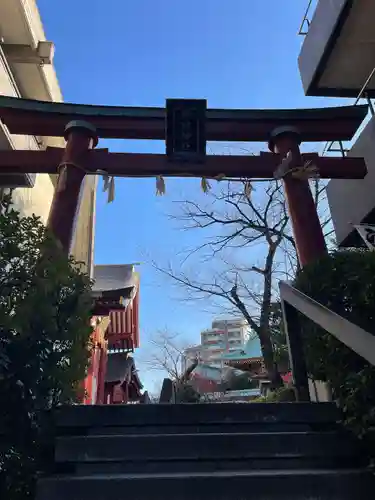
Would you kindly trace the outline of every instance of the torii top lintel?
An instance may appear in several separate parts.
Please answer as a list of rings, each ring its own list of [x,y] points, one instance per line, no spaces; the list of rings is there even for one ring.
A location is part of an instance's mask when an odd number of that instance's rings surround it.
[[[166,115],[166,108],[104,106],[57,103],[0,96],[0,117],[11,133],[27,135],[52,136],[63,136],[65,127],[70,120],[86,120],[96,127],[98,136],[104,138],[145,139],[165,139]],[[279,110],[207,109],[206,139],[210,141],[268,141],[271,132],[278,127],[285,125],[296,127],[300,133],[301,140],[306,142],[351,140],[368,112],[368,105],[326,108]]]

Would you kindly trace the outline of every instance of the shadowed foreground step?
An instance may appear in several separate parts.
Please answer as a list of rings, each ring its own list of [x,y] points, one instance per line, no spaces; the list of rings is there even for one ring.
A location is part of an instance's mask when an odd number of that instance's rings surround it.
[[[226,459],[274,457],[285,458],[292,456],[320,457],[329,456],[354,456],[358,447],[339,433],[290,433],[284,433],[198,434],[150,435],[67,437],[59,438],[56,450],[56,458],[58,462],[95,462],[149,460],[163,459],[164,460],[193,459],[197,460],[218,458]]]
[[[150,499],[159,500],[186,500],[190,499],[217,500],[369,500],[374,498],[373,479],[369,473],[354,471],[320,471],[273,471],[240,472],[205,474],[145,475],[134,476],[116,475],[52,478],[42,480],[39,485],[39,500],[140,500]]]
[[[232,404],[88,406],[61,407],[55,414],[57,433],[55,451],[56,475],[39,480],[37,500],[159,500],[200,499],[211,500],[374,500],[375,478],[366,467],[366,457],[356,439],[344,432],[338,423],[341,415],[333,404],[282,403],[272,404]]]
[[[70,427],[136,426],[140,427],[144,426],[157,425],[161,426],[202,424],[206,425],[216,423],[222,424],[239,423],[264,424],[289,423],[317,423],[334,422],[340,418],[339,412],[333,404],[325,403],[320,404],[300,403],[268,403],[246,404],[226,403],[222,404],[193,404],[171,405],[166,404],[150,405],[122,405],[84,406],[62,407],[56,413],[57,426]]]

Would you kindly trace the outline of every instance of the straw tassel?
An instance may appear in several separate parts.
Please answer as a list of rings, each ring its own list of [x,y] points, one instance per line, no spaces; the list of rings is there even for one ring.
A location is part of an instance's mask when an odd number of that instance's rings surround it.
[[[110,203],[114,201],[115,195],[115,180],[113,176],[109,176],[107,173],[102,176],[103,180],[103,192],[107,192],[107,203]]]
[[[164,178],[160,175],[159,174],[156,178],[156,196],[160,196],[164,195],[166,191]]]
[[[223,173],[219,174],[215,177],[215,181],[216,180],[219,182],[223,180],[224,178],[225,180],[226,175]]]
[[[202,177],[201,180],[201,187],[203,192],[207,194],[211,188],[211,186],[209,182],[206,177]]]
[[[298,167],[291,170],[291,173],[292,177],[297,178],[303,180],[307,180],[310,178],[319,178],[319,171],[317,167],[311,161],[307,161],[302,167]]]
[[[111,177],[109,181],[108,188],[108,194],[107,203],[110,203],[114,201],[115,195],[115,181],[114,177]]]
[[[104,174],[102,177],[103,181],[103,192],[106,192],[108,190],[109,184],[109,176],[108,174]]]
[[[252,185],[250,181],[246,181],[244,185],[244,193],[247,198],[250,198],[251,194],[253,190],[253,189]]]

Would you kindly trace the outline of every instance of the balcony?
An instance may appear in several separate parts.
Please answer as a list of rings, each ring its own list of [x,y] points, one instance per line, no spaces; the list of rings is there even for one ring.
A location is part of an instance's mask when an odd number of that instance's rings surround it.
[[[299,59],[299,67],[303,85],[306,95],[317,96],[348,97],[358,97],[365,81],[372,75],[366,87],[368,97],[375,97],[375,77],[373,71],[375,67],[375,32],[374,28],[375,10],[375,0],[319,0],[314,14],[310,19],[304,18],[304,26],[308,27],[307,33],[300,31],[305,37]]]
[[[212,352],[225,349],[225,345],[219,342],[211,342],[209,343],[205,343],[204,346],[205,350]]]
[[[53,56],[53,50],[49,51],[37,5],[35,0],[1,0],[0,5],[0,29],[1,35],[0,44],[5,54],[19,88],[23,97],[42,100],[62,101],[62,96],[52,62]],[[45,49],[52,53],[46,57]]]
[[[327,186],[327,195],[333,223],[336,235],[337,244],[341,247],[357,247],[363,245],[362,239],[353,226],[362,223],[374,225],[375,223],[375,115],[371,119],[367,124],[348,154],[348,156],[363,157],[365,160],[368,172],[364,179],[354,180],[335,179],[330,181]]]

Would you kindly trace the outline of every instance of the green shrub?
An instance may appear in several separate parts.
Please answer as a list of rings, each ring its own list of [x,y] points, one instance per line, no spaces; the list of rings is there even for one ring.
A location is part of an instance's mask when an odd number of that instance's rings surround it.
[[[189,382],[183,382],[185,383],[177,384],[176,397],[176,403],[199,403],[200,399],[200,395]]]
[[[260,396],[250,401],[252,403],[264,403],[289,402],[293,402],[296,400],[294,388],[285,386],[270,392],[267,396]]]
[[[51,453],[51,432],[48,419],[48,411],[60,404],[75,402],[80,395],[81,382],[85,376],[89,355],[91,297],[90,297],[91,283],[88,277],[79,270],[78,264],[61,253],[53,240],[47,233],[40,219],[34,216],[22,218],[16,211],[10,209],[0,216],[0,435],[0,498],[10,500],[25,500],[34,496],[34,487],[37,474],[44,471],[53,461]]]
[[[259,387],[259,381],[251,379],[250,373],[243,372],[239,374],[233,371],[225,382],[222,383],[222,390],[227,391],[235,391],[251,389],[255,389]]]
[[[331,385],[334,397],[344,412],[346,423],[360,436],[367,434],[375,427],[375,368],[331,335],[309,320],[301,315],[302,332],[309,374],[315,379],[327,382]],[[372,334],[375,332],[375,252],[360,251],[336,251],[300,271],[295,281],[295,287],[340,315]]]

